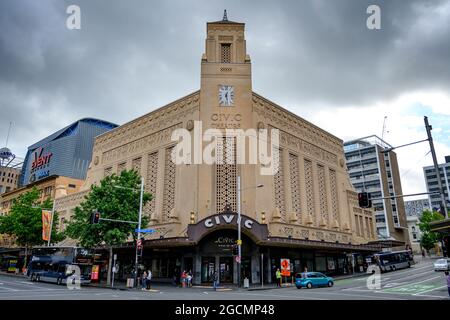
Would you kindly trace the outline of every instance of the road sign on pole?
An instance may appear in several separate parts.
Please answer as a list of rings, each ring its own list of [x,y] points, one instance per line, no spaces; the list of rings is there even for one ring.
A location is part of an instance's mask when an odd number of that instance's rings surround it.
[[[288,259],[281,259],[281,275],[284,276],[290,276],[290,260]]]
[[[156,232],[156,229],[135,229],[135,232],[142,233],[151,233]]]

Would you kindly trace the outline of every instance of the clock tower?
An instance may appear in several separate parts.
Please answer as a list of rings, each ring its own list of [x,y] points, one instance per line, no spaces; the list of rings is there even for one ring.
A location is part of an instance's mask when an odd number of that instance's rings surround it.
[[[203,134],[207,129],[217,129],[225,133],[225,129],[243,129],[256,128],[252,115],[252,98],[251,65],[250,58],[246,51],[245,24],[228,20],[226,10],[221,21],[207,22],[207,36],[205,44],[205,52],[202,57],[201,64],[200,110],[199,117],[202,123]],[[230,204],[234,212],[236,209],[236,179],[237,175],[241,176],[242,186],[255,184],[255,179],[244,172],[250,167],[254,168],[256,166],[238,165],[199,165],[199,181],[212,181],[213,189],[211,193],[210,183],[200,183],[198,187],[206,190],[199,190],[199,204],[205,203],[206,206],[199,205],[200,216],[205,216],[223,211],[225,205]],[[203,147],[211,143],[204,142]],[[247,209],[254,207],[247,205]],[[236,146],[235,140],[232,147]]]

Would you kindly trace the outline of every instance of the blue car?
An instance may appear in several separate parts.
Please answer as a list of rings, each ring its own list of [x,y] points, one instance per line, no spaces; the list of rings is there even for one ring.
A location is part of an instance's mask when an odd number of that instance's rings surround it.
[[[335,284],[333,278],[327,276],[322,273],[318,272],[307,272],[306,274],[304,273],[300,273],[296,275],[295,284],[298,289],[305,287],[309,289],[313,287],[331,287]]]

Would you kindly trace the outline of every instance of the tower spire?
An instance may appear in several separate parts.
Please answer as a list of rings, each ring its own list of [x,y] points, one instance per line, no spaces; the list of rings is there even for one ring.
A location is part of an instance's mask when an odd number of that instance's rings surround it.
[[[224,11],[223,20],[224,21],[228,21],[226,8]]]

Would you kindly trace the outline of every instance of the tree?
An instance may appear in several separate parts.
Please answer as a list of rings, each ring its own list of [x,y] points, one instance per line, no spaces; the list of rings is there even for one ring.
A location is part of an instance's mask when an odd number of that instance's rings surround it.
[[[426,210],[421,214],[423,215],[419,219],[419,228],[422,233],[421,242],[421,246],[428,251],[434,247],[437,242],[441,240],[441,236],[439,233],[431,232],[431,228],[430,223],[434,221],[438,221],[444,219],[442,215],[439,212]]]
[[[46,209],[50,210],[53,206],[53,202],[49,197],[41,203],[40,194],[37,188],[33,186],[33,189],[21,195],[13,201],[10,212],[8,215],[0,217],[0,233],[9,235],[14,237],[17,245],[25,247],[25,257],[24,266],[26,266],[27,262],[28,249],[34,246],[46,244],[46,240],[42,240],[42,209]],[[52,244],[58,242],[64,239],[64,235],[58,232],[58,214],[55,210],[54,214],[51,239]]]
[[[135,231],[137,224],[124,223],[100,220],[99,224],[91,224],[91,215],[94,210],[98,210],[100,214],[100,219],[105,218],[126,221],[138,221],[140,201],[140,178],[137,172],[133,170],[129,171],[124,170],[118,175],[113,174],[102,179],[99,185],[92,185],[90,193],[86,196],[84,201],[76,208],[73,216],[66,229],[66,234],[73,239],[78,239],[82,247],[93,248],[100,246],[105,246],[109,248],[108,278],[107,283],[110,284],[110,279],[112,259],[112,246],[127,243],[131,235],[136,241],[136,235]],[[143,197],[143,206],[153,198],[151,194],[144,192]],[[144,228],[148,223],[148,218],[143,215],[141,224]]]

